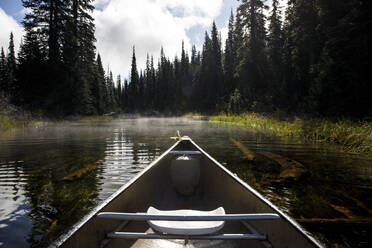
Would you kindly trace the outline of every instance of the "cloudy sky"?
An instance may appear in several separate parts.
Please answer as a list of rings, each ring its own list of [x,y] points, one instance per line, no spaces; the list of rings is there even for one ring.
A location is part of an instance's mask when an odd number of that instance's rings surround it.
[[[132,46],[135,45],[138,65],[143,68],[147,52],[157,59],[162,45],[167,56],[173,58],[176,54],[180,54],[182,39],[185,43],[185,47],[190,50],[192,43],[201,48],[205,30],[210,31],[211,25],[214,19],[224,41],[227,33],[227,24],[231,9],[235,10],[239,3],[237,0],[95,0],[94,4],[96,8],[93,14],[96,26],[97,50],[101,55],[107,70],[108,66],[116,74],[127,76],[130,69]],[[0,46],[7,48],[10,32],[14,32],[16,47],[18,48],[23,32],[20,22],[21,22],[25,11],[22,6],[21,0],[0,0]]]

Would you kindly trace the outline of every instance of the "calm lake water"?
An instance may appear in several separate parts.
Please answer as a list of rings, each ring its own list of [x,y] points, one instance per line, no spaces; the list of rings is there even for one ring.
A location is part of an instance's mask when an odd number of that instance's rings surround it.
[[[268,137],[256,132],[241,128],[202,121],[177,118],[140,118],[117,120],[108,122],[88,123],[79,122],[45,126],[14,131],[0,134],[0,247],[46,247],[99,203],[104,200],[148,165],[175,142],[168,137],[175,135],[176,130],[180,130],[182,135],[188,135],[207,152],[295,219],[306,220],[301,222],[304,227],[329,247],[372,247],[372,161],[362,157],[344,154],[337,149],[326,144],[310,144],[297,139]],[[307,171],[299,180],[279,180],[280,166],[268,156],[266,152],[300,162]],[[243,146],[257,154],[253,161],[249,160],[240,149]],[[241,144],[239,149],[236,142]]]

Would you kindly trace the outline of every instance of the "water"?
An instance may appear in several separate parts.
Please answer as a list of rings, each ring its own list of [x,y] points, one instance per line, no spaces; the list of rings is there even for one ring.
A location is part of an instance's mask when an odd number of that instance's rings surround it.
[[[371,160],[356,156],[344,154],[335,148],[325,144],[310,144],[294,139],[279,139],[237,127],[220,125],[199,120],[191,120],[172,118],[138,118],[96,123],[69,123],[32,128],[1,134],[0,139],[0,247],[46,247],[98,204],[118,189],[174,143],[169,137],[175,135],[176,130],[180,130],[182,134],[190,136],[193,140],[224,165],[276,204],[285,212],[297,219],[313,220],[302,225],[330,247],[371,247],[372,191],[372,175]],[[259,152],[268,152],[300,162],[308,172],[297,180],[278,180],[281,166]],[[232,141],[231,137],[256,154],[254,160],[250,161]],[[339,221],[319,221],[319,219],[330,219]]]

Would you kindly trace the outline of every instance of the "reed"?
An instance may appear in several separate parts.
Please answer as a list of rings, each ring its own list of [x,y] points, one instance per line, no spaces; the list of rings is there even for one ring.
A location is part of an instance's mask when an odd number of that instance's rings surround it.
[[[286,119],[281,119],[274,116],[263,116],[256,113],[246,113],[239,115],[221,115],[208,117],[210,121],[214,121],[231,123],[258,130],[271,135],[286,136],[295,136],[305,138],[310,141],[327,142],[341,145],[341,146],[344,151],[356,153],[364,153],[372,157],[372,123],[365,121],[355,121],[344,119],[336,121],[332,121],[328,119],[301,119],[297,118],[292,120]]]

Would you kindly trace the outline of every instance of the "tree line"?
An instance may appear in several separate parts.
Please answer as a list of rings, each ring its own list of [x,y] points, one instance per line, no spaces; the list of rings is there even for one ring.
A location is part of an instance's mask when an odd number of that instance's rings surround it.
[[[2,94],[8,95],[14,103],[33,109],[60,115],[85,114],[101,114],[112,111],[159,113],[183,113],[191,111],[206,113],[240,113],[245,111],[268,112],[279,110],[294,114],[303,113],[315,116],[347,116],[360,118],[372,115],[371,97],[372,93],[371,80],[368,70],[371,60],[372,23],[368,11],[371,6],[370,1],[350,0],[288,0],[286,8],[280,7],[280,0],[273,0],[267,15],[268,7],[263,0],[242,0],[234,15],[232,10],[228,26],[228,35],[223,47],[220,35],[214,22],[210,32],[205,32],[204,43],[200,52],[193,45],[191,51],[186,51],[182,42],[180,57],[168,58],[161,48],[159,60],[155,62],[153,56],[147,55],[146,66],[143,70],[138,70],[134,46],[130,77],[124,80],[119,76],[114,80],[112,73],[103,69],[100,55],[96,56],[93,18],[89,15],[93,9],[90,0],[23,0],[24,6],[29,9],[23,21],[26,32],[17,57],[14,51],[13,38],[11,34],[7,55],[2,49],[0,60],[0,83]]]

